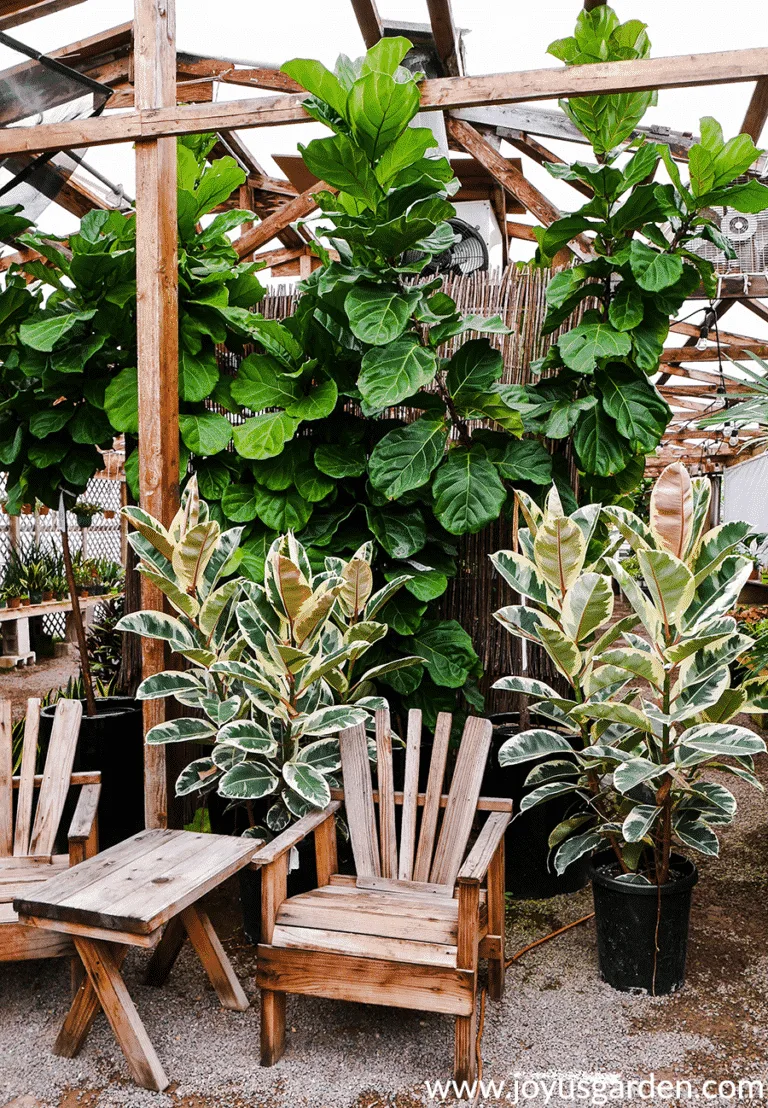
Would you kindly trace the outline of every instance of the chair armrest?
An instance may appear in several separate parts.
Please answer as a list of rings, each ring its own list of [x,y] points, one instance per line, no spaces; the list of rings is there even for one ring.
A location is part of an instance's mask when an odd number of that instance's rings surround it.
[[[82,786],[68,834],[68,842],[85,842],[91,834],[96,818],[101,788],[101,784],[90,784]]]
[[[474,845],[459,872],[458,879],[459,884],[479,884],[485,876],[495,853],[503,837],[511,818],[510,813],[494,813],[489,815]]]
[[[257,868],[268,865],[276,861],[308,835],[334,815],[340,806],[340,801],[333,801],[324,809],[309,813],[256,852],[248,865],[252,868]]]

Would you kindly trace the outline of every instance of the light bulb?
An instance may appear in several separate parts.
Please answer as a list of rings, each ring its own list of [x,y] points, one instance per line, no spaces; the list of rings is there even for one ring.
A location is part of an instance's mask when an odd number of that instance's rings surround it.
[[[697,341],[695,345],[695,349],[699,351],[707,351],[708,347],[705,335],[701,335]]]

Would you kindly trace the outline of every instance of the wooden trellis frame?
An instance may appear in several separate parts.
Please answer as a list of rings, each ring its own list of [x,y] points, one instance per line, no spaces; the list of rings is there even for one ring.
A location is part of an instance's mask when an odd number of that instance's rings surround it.
[[[41,153],[95,145],[135,142],[137,167],[137,275],[141,504],[168,523],[178,501],[178,404],[175,137],[214,130],[237,141],[233,131],[307,121],[302,94],[282,92],[278,96],[216,103],[206,94],[213,80],[281,90],[291,87],[275,67],[240,68],[231,63],[176,54],[174,0],[135,0],[133,84],[130,88],[127,53],[115,44],[112,57],[90,66],[104,34],[56,52],[69,63],[112,84],[125,111],[84,120],[0,129],[0,155]],[[452,19],[450,0],[427,0],[433,34],[447,76],[421,82],[421,107],[446,111],[552,100],[568,96],[756,82],[743,125],[757,139],[768,117],[768,47],[477,76],[463,75],[459,34]],[[312,197],[294,196],[267,215],[268,219],[245,235],[244,254],[267,244],[264,233],[281,237],[286,250],[305,251],[306,239],[297,235],[290,222],[309,211]],[[168,803],[163,746],[145,748],[146,826],[166,826]],[[0,26],[6,27],[73,4],[80,0],[0,0]],[[374,0],[351,0],[367,45],[374,43],[385,29]],[[768,277],[757,276],[739,290],[740,277],[734,280],[732,293],[724,280],[722,299],[768,296]],[[551,154],[519,127],[512,141],[534,160],[548,160]],[[144,643],[144,669],[147,676],[164,666],[163,653],[150,641]],[[490,172],[501,168],[464,128],[452,129],[483,152]],[[251,154],[251,175],[268,195],[270,181]],[[159,722],[163,701],[146,704],[147,725]],[[146,606],[161,608],[161,594],[147,587],[142,600]],[[520,198],[521,184],[508,177],[498,183]],[[665,356],[665,364],[689,358],[689,349]],[[529,192],[540,208],[537,216],[547,218],[545,205]],[[672,430],[670,447],[685,434]],[[675,155],[686,157],[683,143]],[[528,235],[513,227],[511,234]],[[690,361],[705,360],[697,353]]]

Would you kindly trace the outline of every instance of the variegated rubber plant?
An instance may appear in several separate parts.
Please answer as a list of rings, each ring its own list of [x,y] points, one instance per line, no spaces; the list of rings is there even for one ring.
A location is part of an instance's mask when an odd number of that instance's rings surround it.
[[[521,534],[522,554],[501,552],[493,556],[498,569],[527,603],[500,610],[495,617],[514,634],[541,643],[573,689],[571,697],[562,697],[545,683],[515,676],[502,679],[494,687],[535,696],[534,711],[556,720],[560,729],[535,728],[514,736],[501,747],[499,761],[505,766],[553,755],[533,768],[526,781],[533,788],[520,805],[525,810],[556,796],[572,795],[574,810],[549,837],[558,873],[580,856],[611,846],[625,881],[663,884],[669,880],[671,851],[677,846],[716,856],[720,847],[715,829],[733,821],[736,799],[721,783],[710,779],[712,771],[734,775],[759,788],[752,757],[766,750],[764,740],[751,730],[731,722],[738,713],[765,711],[764,678],[734,683],[730,667],[752,644],[729,614],[753,565],[739,550],[752,529],[748,523],[731,522],[706,530],[711,486],[705,478],[692,479],[680,463],[664,469],[651,494],[649,526],[620,506],[602,508],[603,517],[638,556],[644,590],[606,550],[601,561],[619,585],[633,613],[612,623],[614,601],[610,578],[590,564],[588,522],[600,509],[593,505],[565,518],[551,493],[544,512],[520,498],[529,530]]]
[[[165,594],[176,615],[146,610],[124,616],[117,628],[165,641],[192,666],[147,677],[138,688],[139,699],[173,697],[183,705],[203,711],[206,718],[182,718],[159,724],[146,733],[147,743],[199,742],[212,744],[211,754],[193,761],[182,771],[175,786],[177,796],[217,791],[222,798],[246,803],[253,817],[253,801],[271,800],[260,835],[277,833],[311,809],[326,806],[340,766],[337,732],[349,726],[371,723],[373,710],[387,705],[375,692],[375,677],[422,660],[415,657],[401,658],[359,673],[359,658],[387,633],[387,626],[373,617],[409,578],[400,577],[372,595],[371,546],[366,543],[348,562],[330,557],[323,572],[314,575],[303,547],[291,534],[276,539],[268,553],[263,586],[231,574],[236,571],[242,527],[222,532],[198,494],[194,477],[188,484],[179,512],[167,530],[143,510],[129,506],[123,512],[136,529],[128,537],[140,560],[138,569]]]

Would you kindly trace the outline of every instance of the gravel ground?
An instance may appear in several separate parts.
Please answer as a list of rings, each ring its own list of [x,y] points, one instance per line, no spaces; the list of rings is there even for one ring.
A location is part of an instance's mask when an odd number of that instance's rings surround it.
[[[59,658],[41,658],[34,665],[15,668],[11,670],[0,670],[0,697],[10,699],[12,703],[13,720],[18,719],[25,715],[27,698],[32,697],[42,697],[51,690],[66,686],[70,677],[76,677],[79,672],[79,660],[75,651],[70,656]]]
[[[70,1061],[52,1056],[51,1046],[68,1004],[68,966],[63,962],[0,966],[0,1105],[29,1092],[48,1108],[407,1108],[430,1103],[424,1081],[451,1079],[453,1021],[447,1017],[293,997],[288,1000],[288,1046],[282,1061],[274,1069],[260,1070],[257,993],[252,984],[253,952],[239,929],[235,887],[221,889],[209,908],[254,1006],[244,1015],[221,1010],[196,958],[185,948],[164,990],[155,990],[139,984],[146,953],[131,952],[125,966],[128,985],[173,1085],[165,1095],[142,1091],[131,1083],[121,1054],[103,1017],[98,1019],[80,1056]],[[619,1074],[627,1079],[690,1080],[764,1079],[768,1090],[768,929],[764,908],[768,886],[768,844],[764,797],[738,786],[741,820],[724,837],[723,860],[703,865],[694,900],[688,983],[675,997],[652,999],[616,993],[598,979],[593,923],[585,924],[529,953],[510,970],[504,1001],[487,1005],[483,1043],[485,1078],[506,1081],[549,1075]],[[566,898],[512,905],[508,913],[507,952],[512,951],[591,910],[588,890]],[[604,1104],[606,1099],[571,1097],[567,1080],[562,1092],[527,1100],[533,1105]],[[727,1088],[725,1098],[700,1101],[711,1105],[734,1103]],[[500,1102],[480,1097],[479,1105]],[[515,1104],[514,1088],[505,1099]]]

